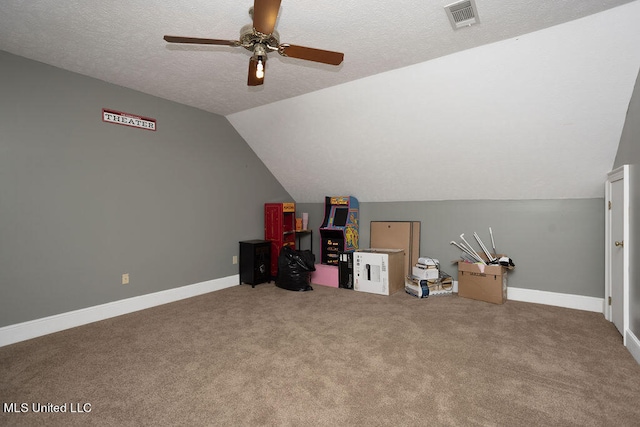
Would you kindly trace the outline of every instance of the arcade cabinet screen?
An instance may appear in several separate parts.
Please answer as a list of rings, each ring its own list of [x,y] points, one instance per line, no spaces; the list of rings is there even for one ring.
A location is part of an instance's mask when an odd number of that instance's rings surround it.
[[[335,210],[333,225],[334,226],[339,227],[343,227],[346,225],[348,214],[348,208],[344,207],[337,207]]]

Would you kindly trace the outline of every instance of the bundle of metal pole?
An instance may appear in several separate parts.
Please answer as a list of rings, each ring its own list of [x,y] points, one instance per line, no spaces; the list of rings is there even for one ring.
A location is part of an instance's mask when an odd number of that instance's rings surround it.
[[[489,227],[489,230],[491,238],[492,245],[494,257],[495,255],[497,258],[497,255],[494,238],[493,235],[491,227]]]
[[[465,247],[461,245],[454,241],[451,241],[451,243],[460,249],[472,258],[478,262],[484,262],[481,258]]]
[[[490,253],[476,232],[474,232],[474,236],[487,258],[490,262],[494,262],[496,259]]]
[[[475,255],[478,260],[479,258],[479,261],[486,265],[486,263],[479,255],[471,246],[466,240],[464,237],[464,233],[460,235],[460,237],[462,240],[467,246]]]

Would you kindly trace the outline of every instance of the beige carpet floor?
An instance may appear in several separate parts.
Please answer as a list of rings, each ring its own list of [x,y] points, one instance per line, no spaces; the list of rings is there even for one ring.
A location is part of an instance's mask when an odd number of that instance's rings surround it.
[[[640,366],[623,346],[620,334],[601,314],[513,301],[500,306],[449,295],[418,299],[401,292],[388,297],[315,285],[313,292],[286,291],[271,284],[238,286],[0,348],[0,425],[101,426],[455,426],[640,426]],[[8,413],[12,403],[25,405],[27,412]],[[66,413],[41,412],[58,404]]]

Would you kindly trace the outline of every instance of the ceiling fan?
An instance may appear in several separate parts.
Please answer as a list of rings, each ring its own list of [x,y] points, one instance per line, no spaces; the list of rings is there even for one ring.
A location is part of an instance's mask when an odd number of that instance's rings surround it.
[[[171,43],[226,45],[234,47],[243,47],[253,53],[249,63],[248,80],[248,86],[256,86],[264,84],[264,75],[268,52],[278,51],[279,55],[333,65],[338,65],[342,62],[344,57],[343,53],[324,50],[295,45],[280,43],[279,34],[274,30],[280,7],[281,0],[254,0],[254,6],[248,11],[254,22],[241,28],[239,40],[228,40],[171,36],[165,35],[164,40]]]

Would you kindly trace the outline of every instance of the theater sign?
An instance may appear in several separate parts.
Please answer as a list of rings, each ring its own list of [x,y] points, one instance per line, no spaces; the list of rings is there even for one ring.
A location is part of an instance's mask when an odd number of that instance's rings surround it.
[[[154,131],[156,130],[156,120],[151,118],[144,117],[131,114],[108,109],[102,109],[102,120],[105,122],[112,123]]]

